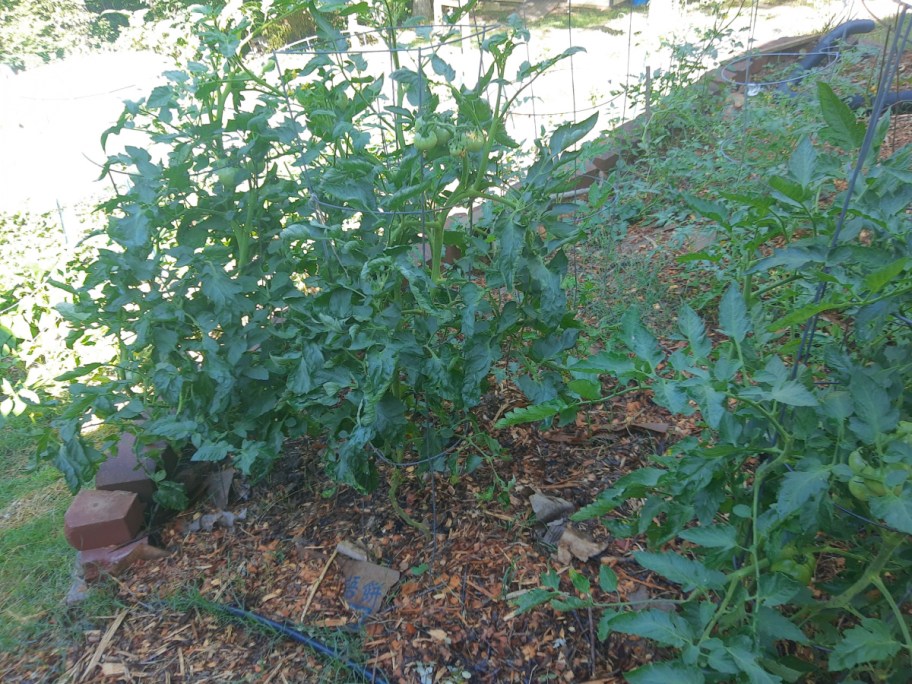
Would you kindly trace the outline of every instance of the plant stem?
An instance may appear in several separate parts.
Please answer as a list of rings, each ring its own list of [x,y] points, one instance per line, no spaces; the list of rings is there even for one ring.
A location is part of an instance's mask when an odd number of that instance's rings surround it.
[[[881,578],[878,576],[872,579],[872,583],[881,593],[889,605],[897,621],[904,638],[906,649],[909,653],[912,658],[912,634],[910,634],[909,627],[906,620],[906,616],[902,612]]]

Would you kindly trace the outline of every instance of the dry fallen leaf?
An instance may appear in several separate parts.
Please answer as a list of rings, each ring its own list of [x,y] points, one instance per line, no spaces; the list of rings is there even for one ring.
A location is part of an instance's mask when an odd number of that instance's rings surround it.
[[[427,632],[434,640],[442,642],[448,644],[452,642],[448,635],[444,630],[440,629],[431,629]]]
[[[601,544],[596,543],[585,533],[568,526],[566,527],[562,536],[558,543],[556,554],[558,561],[564,564],[569,564],[572,557],[585,561],[602,552],[608,547],[607,543]]]

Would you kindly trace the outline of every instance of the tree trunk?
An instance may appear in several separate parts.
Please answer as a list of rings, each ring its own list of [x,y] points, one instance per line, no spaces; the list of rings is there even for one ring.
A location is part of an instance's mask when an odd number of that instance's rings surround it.
[[[413,0],[412,7],[412,13],[414,17],[422,17],[427,24],[433,23],[434,19],[433,12],[433,0]]]

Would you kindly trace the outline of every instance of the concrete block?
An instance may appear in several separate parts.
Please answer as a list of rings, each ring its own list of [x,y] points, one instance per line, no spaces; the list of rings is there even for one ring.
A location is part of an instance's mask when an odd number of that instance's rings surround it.
[[[143,524],[143,505],[136,493],[119,491],[89,490],[81,490],[74,499],[64,516],[64,526],[65,536],[69,544],[79,550],[84,550],[125,544],[136,537]]]

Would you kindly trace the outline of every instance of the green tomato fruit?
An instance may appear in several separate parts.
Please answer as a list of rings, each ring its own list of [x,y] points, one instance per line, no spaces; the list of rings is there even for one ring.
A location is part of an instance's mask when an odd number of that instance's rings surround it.
[[[437,146],[438,142],[438,139],[435,133],[431,131],[426,134],[416,133],[414,143],[415,147],[418,151],[425,152],[430,150]]]
[[[861,474],[869,466],[861,455],[861,449],[854,450],[856,451],[851,452],[848,458],[848,464],[854,474]]]
[[[867,502],[872,495],[865,484],[865,480],[861,476],[857,475],[852,477],[848,484],[849,491],[853,497],[862,502]]]
[[[479,152],[483,150],[485,143],[485,137],[478,131],[470,131],[465,135],[466,145],[466,149],[470,152]]]
[[[864,484],[872,496],[885,496],[887,493],[887,489],[884,485],[881,477],[871,477],[864,473],[860,476],[864,483]]]
[[[433,132],[437,135],[438,145],[442,147],[447,146],[452,137],[452,133],[449,128],[441,125],[435,128]]]
[[[451,155],[455,157],[464,157],[466,152],[466,141],[464,137],[460,135],[456,135],[448,144],[448,150]]]
[[[238,168],[234,167],[224,167],[214,171],[218,182],[227,188],[234,188],[237,183]]]

